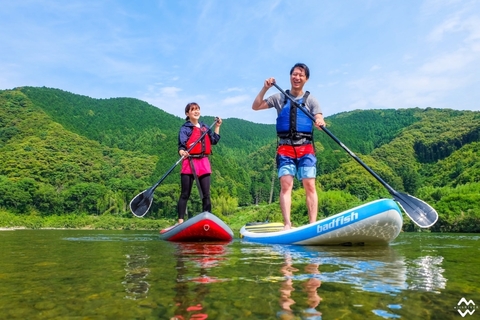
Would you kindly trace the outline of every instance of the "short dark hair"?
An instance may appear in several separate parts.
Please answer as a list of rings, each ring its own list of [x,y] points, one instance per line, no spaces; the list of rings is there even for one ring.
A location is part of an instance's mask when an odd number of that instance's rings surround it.
[[[292,75],[295,68],[300,68],[304,70],[305,74],[307,79],[309,79],[310,73],[309,69],[307,65],[303,63],[297,63],[291,68],[290,72],[290,75]]]
[[[185,114],[187,114],[190,110],[191,108],[196,106],[196,108],[197,106],[199,110],[200,108],[200,106],[195,102],[191,102],[187,104],[185,108]],[[189,119],[188,115],[186,118],[186,121],[190,120]]]

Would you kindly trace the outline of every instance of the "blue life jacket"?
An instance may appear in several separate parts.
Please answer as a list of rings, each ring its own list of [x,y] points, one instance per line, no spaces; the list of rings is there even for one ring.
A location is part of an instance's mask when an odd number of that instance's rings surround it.
[[[276,122],[276,127],[278,138],[300,139],[303,138],[312,139],[313,135],[313,124],[311,119],[301,110],[300,110],[285,96],[284,106],[278,116]],[[305,105],[307,98],[310,93],[307,90],[304,95],[297,103]],[[289,95],[289,89],[285,92]]]

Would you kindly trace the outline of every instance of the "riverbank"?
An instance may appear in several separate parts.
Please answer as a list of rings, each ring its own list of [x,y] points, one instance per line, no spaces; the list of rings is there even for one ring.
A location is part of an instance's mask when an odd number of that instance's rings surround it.
[[[176,223],[176,219],[155,219],[147,217],[137,218],[130,214],[125,216],[108,214],[100,215],[73,214],[44,216],[33,214],[16,214],[0,209],[0,231],[10,231],[28,229],[42,229],[46,230],[51,229],[104,230],[160,230],[170,226]],[[247,213],[231,219],[222,216],[221,218],[236,232],[246,223],[250,221],[258,221]]]
[[[28,214],[15,214],[0,208],[0,231],[8,231],[26,229],[57,229],[102,230],[160,230],[170,226],[176,223],[176,219],[154,219],[149,217],[137,218],[130,214],[120,215],[105,214],[101,215],[72,214],[44,216],[32,213]],[[270,207],[272,206],[252,206],[251,208],[240,211],[228,216],[219,216],[236,234],[242,226],[249,222],[256,221],[263,221],[278,222],[282,221],[281,214]],[[474,218],[470,216],[461,216],[454,220],[452,224],[449,224],[445,221],[438,221],[434,228],[422,229],[416,227],[410,219],[404,217],[403,231],[410,232],[439,232],[472,233],[479,232],[480,225],[479,218]]]
[[[170,226],[176,223],[176,219],[155,219],[148,216],[142,218],[138,218],[129,213],[122,215],[107,214],[99,215],[76,214],[54,215],[43,216],[35,213],[16,214],[0,208],[0,231],[5,231],[25,229],[57,229],[102,230],[160,230]],[[242,211],[227,217],[216,214],[216,215],[226,223],[236,232],[246,223],[253,221],[263,221],[270,220],[265,217],[274,218],[275,214],[270,214],[263,212],[259,206],[255,206],[248,210]],[[279,213],[277,219],[282,219]]]
[[[176,223],[172,220],[161,219],[139,218],[125,217],[110,215],[57,215],[47,216],[20,214],[14,214],[0,209],[0,231],[5,231],[25,229],[73,229],[104,230],[159,230]]]

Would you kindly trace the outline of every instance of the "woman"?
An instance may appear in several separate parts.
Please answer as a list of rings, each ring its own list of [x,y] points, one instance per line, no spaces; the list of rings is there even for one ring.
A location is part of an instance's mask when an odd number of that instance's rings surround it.
[[[203,211],[211,211],[210,186],[210,180],[211,168],[208,156],[211,152],[211,146],[217,144],[220,139],[219,133],[222,120],[217,118],[214,131],[210,130],[208,126],[199,121],[200,115],[200,107],[197,103],[193,102],[186,105],[185,109],[186,121],[180,129],[178,137],[178,151],[180,156],[185,158],[182,162],[181,175],[181,192],[177,207],[178,211],[178,224],[183,223],[192,187],[195,179],[199,188],[200,196],[202,200]],[[207,133],[199,142],[195,144],[206,130]]]

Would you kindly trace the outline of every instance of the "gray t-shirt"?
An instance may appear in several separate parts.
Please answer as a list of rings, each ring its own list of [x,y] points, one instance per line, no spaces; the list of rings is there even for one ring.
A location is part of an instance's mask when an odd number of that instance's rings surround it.
[[[281,93],[277,93],[265,99],[265,101],[269,108],[276,108],[278,116],[285,105],[285,96]],[[310,94],[307,99],[305,106],[308,111],[313,115],[322,114],[322,111],[319,103],[315,97]],[[294,98],[294,100],[297,101],[303,97],[303,95]]]

